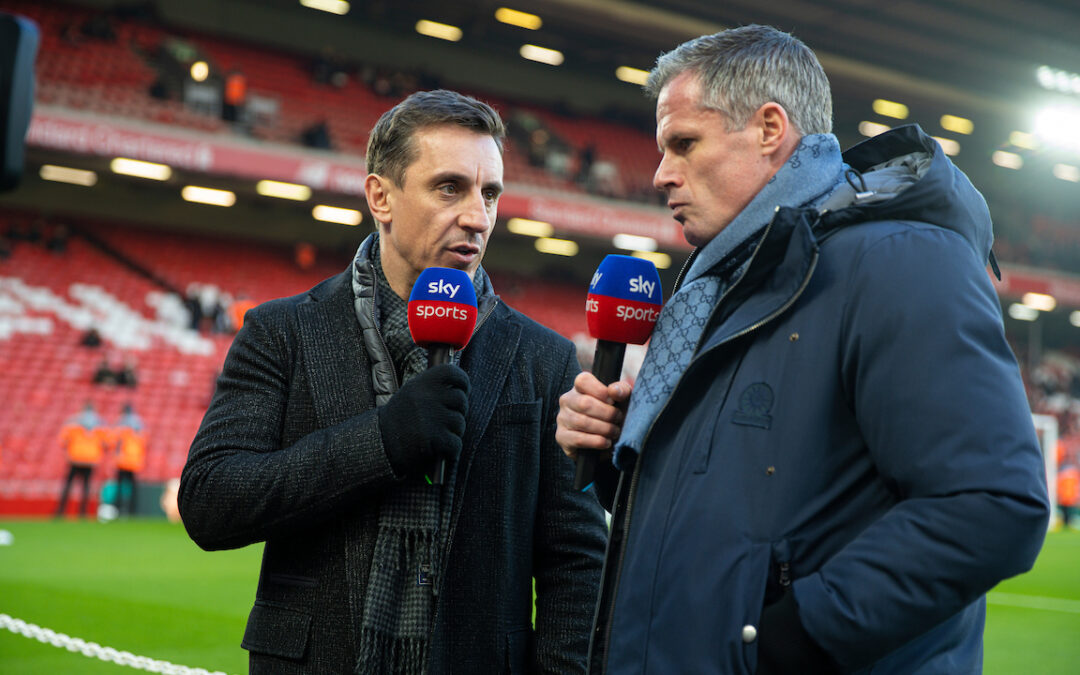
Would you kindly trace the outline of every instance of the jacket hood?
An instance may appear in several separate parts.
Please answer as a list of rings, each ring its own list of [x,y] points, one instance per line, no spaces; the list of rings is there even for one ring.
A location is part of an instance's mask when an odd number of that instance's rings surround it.
[[[992,220],[984,197],[945,154],[940,145],[917,125],[904,125],[857,144],[842,154],[849,168],[846,182],[821,207],[823,224],[828,228],[873,220],[908,220],[928,223],[957,232],[967,241],[981,261],[988,260],[993,242]]]

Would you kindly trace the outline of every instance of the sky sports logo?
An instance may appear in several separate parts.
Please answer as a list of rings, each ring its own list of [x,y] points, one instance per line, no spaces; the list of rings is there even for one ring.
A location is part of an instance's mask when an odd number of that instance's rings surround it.
[[[410,303],[412,307],[414,316],[420,319],[425,319],[432,318],[465,321],[469,320],[470,316],[475,314],[475,308],[471,308],[472,312],[469,311],[469,306],[462,306],[457,303],[452,303],[436,301],[419,301]]]
[[[592,278],[586,302],[586,317],[590,336],[600,340],[633,344],[643,344],[648,340],[662,307],[662,297],[658,272],[652,263],[642,259],[616,254],[605,257]]]
[[[433,345],[445,345],[461,349],[470,339],[477,318],[477,301],[472,281],[466,273],[458,269],[431,267],[424,270],[413,285],[408,304],[408,320],[410,332],[415,343],[422,346]]]
[[[452,284],[442,278],[427,283],[428,295],[448,295],[450,299],[453,299],[461,288],[461,284]]]
[[[623,321],[644,321],[655,323],[661,312],[651,304],[644,303],[624,304],[620,303],[615,306],[614,317]],[[599,313],[601,309],[601,301],[599,297],[590,295],[586,302],[586,313]],[[612,300],[605,297],[604,300]]]
[[[626,293],[644,297],[648,301],[653,301],[654,293],[659,287],[659,281],[649,280],[640,274],[626,280],[624,293],[618,293],[618,289],[603,288],[610,285],[612,281],[604,282],[603,278],[606,273],[598,269],[594,274],[590,286],[590,292],[594,293],[598,292],[605,295],[614,295],[618,297],[626,297]],[[658,297],[655,302],[660,302]],[[615,289],[615,293],[610,292]]]

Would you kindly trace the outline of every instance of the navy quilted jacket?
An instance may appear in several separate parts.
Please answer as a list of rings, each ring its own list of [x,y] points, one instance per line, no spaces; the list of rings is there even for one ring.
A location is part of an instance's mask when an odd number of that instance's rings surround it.
[[[932,140],[913,126],[866,141],[845,153],[856,189],[824,213],[780,209],[760,241],[745,275],[720,299],[694,358],[646,439],[643,451],[620,487],[591,656],[594,673],[757,673],[765,607],[792,593],[804,631],[825,654],[831,671],[888,674],[981,672],[985,593],[1002,579],[1029,570],[1043,541],[1049,512],[1041,457],[1017,365],[1004,337],[999,302],[985,268],[993,238],[986,202]]]

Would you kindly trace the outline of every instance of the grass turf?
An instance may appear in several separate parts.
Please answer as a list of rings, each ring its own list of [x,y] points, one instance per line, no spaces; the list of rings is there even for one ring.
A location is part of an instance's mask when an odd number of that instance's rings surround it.
[[[255,592],[262,546],[254,546],[236,551],[206,553],[189,540],[181,526],[158,519],[108,522],[28,521],[0,521],[0,527],[13,533],[13,545],[0,547],[0,613],[108,647],[192,667],[236,673],[247,672],[247,656],[239,645]],[[0,631],[0,672],[24,674],[132,672],[127,668],[83,656],[6,631]]]
[[[118,521],[109,523],[35,520],[0,520],[0,529],[12,532],[13,545],[0,547],[0,613],[108,647],[192,667],[236,673],[247,672],[247,655],[239,646],[248,612],[254,599],[261,547],[255,546],[236,551],[205,553],[188,539],[181,526],[157,520]],[[1033,572],[1002,583],[990,596],[985,641],[985,673],[991,675],[1075,673],[1080,655],[1080,532],[1051,533]],[[0,672],[20,675],[131,672],[126,668],[70,652],[0,629]],[[1015,606],[1031,598],[1056,609]],[[1041,601],[1037,598],[1053,598],[1068,602]]]

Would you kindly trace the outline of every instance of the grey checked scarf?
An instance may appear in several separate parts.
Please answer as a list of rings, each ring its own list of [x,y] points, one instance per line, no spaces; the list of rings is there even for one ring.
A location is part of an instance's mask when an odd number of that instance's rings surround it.
[[[360,638],[360,653],[354,672],[368,674],[419,674],[425,671],[429,655],[429,639],[441,580],[438,575],[447,543],[456,465],[451,462],[445,486],[434,486],[421,479],[410,479],[398,485],[386,495],[379,508],[377,536],[365,596]],[[413,343],[408,327],[407,303],[392,290],[382,270],[377,237],[371,247],[371,263],[376,281],[375,299],[380,330],[401,381],[406,382],[427,368],[427,351]],[[484,287],[483,272],[478,270],[474,280],[478,297]],[[358,273],[354,264],[354,283]]]
[[[727,264],[733,253],[745,250],[744,244],[759,234],[770,221],[778,207],[816,206],[825,200],[843,181],[843,163],[837,139],[831,134],[806,135],[786,163],[744,209],[700,251],[687,273],[682,285],[663,308],[655,328],[631,398],[622,432],[615,451],[614,462],[619,469],[627,469],[626,453],[640,453],[646,436],[692,359],[717,301],[746,268],[745,260],[731,273]]]

